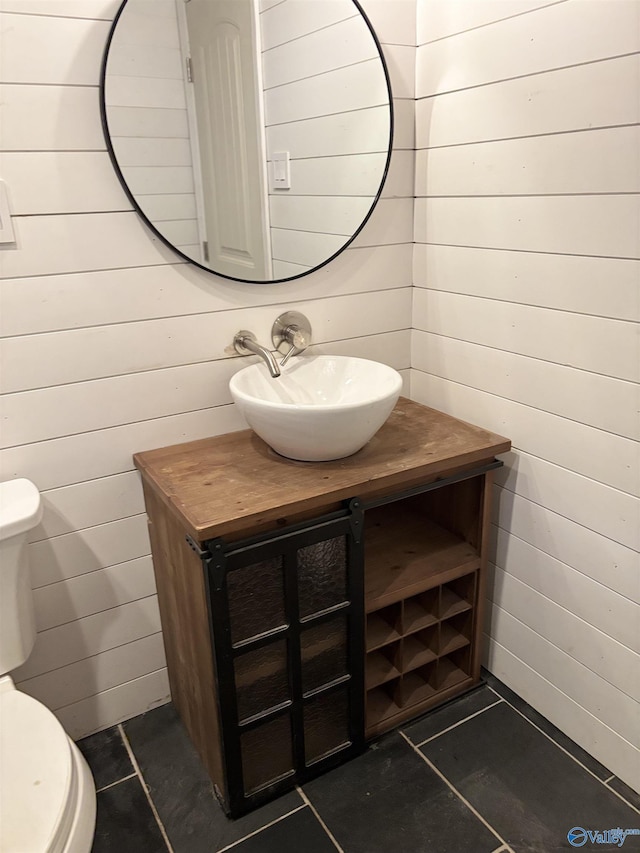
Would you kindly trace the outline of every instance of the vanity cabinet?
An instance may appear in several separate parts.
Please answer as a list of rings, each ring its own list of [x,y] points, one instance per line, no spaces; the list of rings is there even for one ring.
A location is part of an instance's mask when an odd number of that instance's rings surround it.
[[[136,454],[135,463],[142,474],[172,699],[228,813],[233,817],[361,752],[367,741],[478,683],[492,471],[501,464],[494,456],[510,448],[508,440],[402,398],[386,424],[362,451],[347,459],[318,463],[293,462],[277,455],[249,430]]]

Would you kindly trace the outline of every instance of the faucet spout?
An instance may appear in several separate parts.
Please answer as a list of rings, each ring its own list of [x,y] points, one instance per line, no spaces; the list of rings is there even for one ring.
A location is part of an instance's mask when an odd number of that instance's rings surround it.
[[[272,352],[265,347],[258,343],[253,333],[246,331],[240,331],[234,337],[234,347],[239,354],[244,355],[250,352],[260,356],[266,364],[269,370],[271,377],[275,378],[281,375],[280,369]]]

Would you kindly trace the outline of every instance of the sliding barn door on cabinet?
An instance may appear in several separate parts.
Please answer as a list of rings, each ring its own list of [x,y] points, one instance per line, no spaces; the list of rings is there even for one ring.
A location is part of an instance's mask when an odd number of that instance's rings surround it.
[[[362,512],[356,499],[346,509],[307,524],[230,544],[220,539],[207,541],[204,559],[208,591],[210,622],[217,674],[224,757],[228,782],[228,810],[232,816],[239,815],[274,795],[360,753],[364,747],[364,668]]]

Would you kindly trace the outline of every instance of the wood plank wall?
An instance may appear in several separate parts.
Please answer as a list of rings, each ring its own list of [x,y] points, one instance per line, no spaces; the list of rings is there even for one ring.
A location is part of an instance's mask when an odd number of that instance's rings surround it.
[[[1,176],[8,185],[17,245],[0,248],[3,386],[1,478],[30,477],[44,494],[45,514],[29,545],[39,637],[29,661],[15,674],[20,687],[50,705],[75,738],[106,727],[168,700],[167,680],[141,488],[131,462],[132,452],[243,428],[227,392],[230,375],[250,360],[231,358],[227,350],[237,329],[251,328],[262,341],[268,342],[273,319],[291,306],[310,316],[318,352],[348,353],[383,360],[408,375],[410,353],[415,29],[415,0],[368,0],[371,16],[388,55],[396,100],[396,144],[385,196],[357,243],[328,267],[299,282],[277,285],[237,285],[190,267],[152,237],[129,206],[110,165],[99,121],[98,78],[102,50],[119,3],[114,0],[1,0],[3,122],[0,126]]]
[[[353,233],[352,223],[360,223],[371,209],[386,162],[389,131],[386,82],[374,40],[352,0],[337,0],[317,6],[292,0],[267,1],[261,4],[260,23],[268,168],[271,174],[273,153],[285,150],[290,154],[291,190],[283,191],[269,187],[271,238],[274,278],[298,274],[316,265],[314,259],[335,253]]]
[[[490,587],[486,664],[497,676],[630,785],[640,788],[640,563],[639,348],[640,290],[640,159],[640,6],[637,2],[513,0],[468,1],[418,0],[416,96],[416,181],[412,397],[511,437],[515,448],[497,477],[493,576]]]

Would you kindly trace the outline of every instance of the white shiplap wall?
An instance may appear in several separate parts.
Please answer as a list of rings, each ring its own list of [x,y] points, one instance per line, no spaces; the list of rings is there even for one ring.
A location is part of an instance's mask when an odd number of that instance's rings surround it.
[[[640,5],[634,0],[546,0],[418,0],[416,96],[416,181],[412,395],[416,399],[511,437],[514,448],[498,476],[486,662],[490,670],[631,786],[640,787],[640,568],[639,343],[640,297],[640,127]]]
[[[296,275],[311,268],[340,249],[371,210],[386,164],[390,124],[386,103],[389,95],[376,44],[352,0],[334,0],[318,4],[284,0],[262,9],[260,20],[266,137],[269,176],[273,174],[273,154],[285,151],[290,155],[290,189],[275,189],[269,180],[269,201],[274,278]]]
[[[8,184],[17,244],[0,249],[3,384],[1,478],[30,477],[42,491],[46,511],[30,546],[39,637],[29,661],[15,674],[21,688],[50,705],[75,738],[96,731],[168,700],[168,689],[141,488],[130,457],[136,451],[242,428],[230,399],[227,379],[248,360],[229,357],[226,350],[238,328],[250,328],[265,342],[276,315],[293,305],[310,316],[318,351],[351,353],[380,359],[408,373],[410,353],[415,25],[415,0],[369,0],[365,5],[384,44],[393,78],[397,127],[395,149],[384,198],[354,246],[327,267],[300,281],[275,286],[233,284],[183,263],[149,234],[130,208],[109,163],[98,114],[98,78],[101,55],[118,4],[113,0],[1,0],[2,104],[0,175]]]

